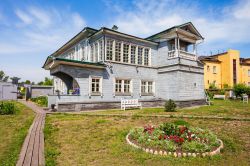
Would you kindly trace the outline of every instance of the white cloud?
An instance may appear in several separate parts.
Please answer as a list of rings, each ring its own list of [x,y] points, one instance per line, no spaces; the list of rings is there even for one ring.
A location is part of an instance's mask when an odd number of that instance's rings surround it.
[[[33,6],[25,8],[19,8],[14,11],[16,18],[8,19],[8,24],[4,25],[0,32],[0,48],[1,66],[1,70],[4,70],[12,75],[17,75],[21,77],[26,79],[30,79],[34,81],[39,81],[43,79],[43,76],[48,76],[48,72],[41,68],[48,55],[49,55],[61,46],[81,30],[83,29],[86,24],[84,19],[77,13],[67,8],[62,10],[58,10],[55,8],[48,8]],[[15,62],[15,66],[10,63],[11,58]]]
[[[111,9],[113,6],[115,10],[116,8],[117,16],[111,21],[114,21],[110,24],[115,24],[119,27],[119,31],[124,32],[143,37],[146,37],[158,32],[176,25],[190,21],[192,21],[196,27],[201,33],[205,38],[204,45],[202,49],[213,50],[214,48],[217,50],[218,46],[225,47],[223,49],[227,49],[227,47],[232,45],[235,43],[250,43],[249,41],[250,35],[249,31],[250,23],[250,0],[246,0],[236,1],[236,3],[231,6],[226,6],[219,11],[216,12],[218,13],[215,17],[213,12],[204,12],[204,9],[199,6],[197,6],[191,2],[184,1],[184,3],[177,3],[173,0],[165,1],[161,0],[157,1],[141,1],[134,1],[134,6],[129,10],[128,8],[124,9],[120,6],[116,4],[111,4],[107,3]]]
[[[18,9],[15,11],[16,15],[20,18],[18,19],[22,19],[20,20],[25,24],[31,24],[32,22],[32,17],[30,16],[26,13]]]

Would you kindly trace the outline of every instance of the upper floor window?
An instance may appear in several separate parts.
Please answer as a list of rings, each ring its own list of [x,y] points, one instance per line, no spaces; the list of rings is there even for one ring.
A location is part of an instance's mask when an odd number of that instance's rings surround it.
[[[115,42],[115,61],[116,61],[120,62],[121,60],[121,42]]]
[[[141,65],[142,65],[143,62],[142,61],[143,56],[142,58],[143,51],[143,48],[142,47],[138,47],[138,64]]]
[[[248,70],[248,75],[250,78],[250,70]]]
[[[151,81],[142,81],[141,84],[141,94],[144,95],[152,95],[154,93],[153,90],[153,82]]]
[[[85,43],[81,44],[81,48],[82,54],[81,52],[82,56],[80,60],[83,61],[87,60],[85,50],[85,44],[83,44]]]
[[[149,50],[150,49],[146,48],[144,50],[144,65],[147,65],[148,67],[149,63]]]
[[[136,46],[132,45],[131,46],[131,63],[134,64],[136,63]]]
[[[124,42],[123,47],[123,62],[128,63],[129,61],[129,44],[125,44]]]
[[[207,68],[207,72],[210,72],[210,66],[208,64]]]
[[[217,73],[216,68],[216,66],[213,66],[213,74],[216,74]]]
[[[99,40],[99,58],[101,62],[103,59],[103,40]]]
[[[125,79],[116,79],[115,82],[115,93],[118,94],[124,93],[127,94],[131,92],[131,87],[130,83],[131,85],[131,80]]]
[[[95,42],[94,47],[94,59],[93,57],[94,61],[94,62],[98,62],[99,61],[98,56],[98,52],[99,54],[98,49],[98,42]]]
[[[93,62],[94,60],[94,44],[91,44],[90,48],[91,47],[90,61]]]
[[[107,49],[106,54],[106,60],[112,60],[113,58],[113,46],[114,40],[108,39],[107,42],[106,51]]]

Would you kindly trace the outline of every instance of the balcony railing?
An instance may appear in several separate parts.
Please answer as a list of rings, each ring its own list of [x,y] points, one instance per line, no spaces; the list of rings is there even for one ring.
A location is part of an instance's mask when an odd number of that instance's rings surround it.
[[[180,57],[185,59],[196,60],[197,60],[197,56],[193,53],[188,52],[181,50],[172,50],[168,52],[168,59],[170,59]]]

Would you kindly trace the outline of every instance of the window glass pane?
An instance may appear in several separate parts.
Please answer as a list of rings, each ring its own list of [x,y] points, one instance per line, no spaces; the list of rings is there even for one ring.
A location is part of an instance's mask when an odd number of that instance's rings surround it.
[[[148,93],[153,93],[153,82],[148,82]]]
[[[100,84],[100,78],[92,78],[92,82],[91,86],[93,86],[91,88],[92,92],[100,92],[100,88],[99,90]]]
[[[115,91],[118,92],[122,92],[122,80],[116,80],[116,83],[115,88],[116,86]]]
[[[94,46],[95,45],[91,44],[91,52],[90,61],[93,62],[94,60]]]
[[[101,62],[103,59],[103,41],[102,38],[99,42],[99,56]]]
[[[128,63],[129,49],[129,44],[123,44],[123,62]]]
[[[106,60],[112,60],[113,54],[113,44],[114,40],[108,39],[107,41],[106,56]]]
[[[129,93],[130,91],[130,80],[124,80],[124,91],[125,93]]]
[[[134,64],[136,63],[135,57],[136,59],[135,55],[136,57],[136,46],[131,45],[131,63]]]
[[[144,81],[142,82],[141,83],[141,93],[146,93],[146,82]]]
[[[149,49],[145,48],[144,51],[144,65],[148,65],[149,63]]]
[[[142,47],[138,47],[138,64],[141,65],[142,65],[142,56],[143,48]]]
[[[116,61],[120,62],[121,60],[121,43],[120,42],[116,42],[115,45],[115,61]]]
[[[95,42],[94,47],[94,62],[97,62],[98,60],[98,42]]]

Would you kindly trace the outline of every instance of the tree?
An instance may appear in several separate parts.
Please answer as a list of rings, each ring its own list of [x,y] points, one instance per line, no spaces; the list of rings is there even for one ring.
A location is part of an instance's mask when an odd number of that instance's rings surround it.
[[[236,84],[235,86],[234,84],[233,90],[237,98],[238,97],[242,97],[243,94],[247,94],[250,95],[250,87],[249,87],[244,84]]]
[[[23,83],[27,84],[31,84],[31,81],[29,80],[27,80]]]
[[[10,76],[6,76],[4,72],[1,70],[0,73],[0,81],[7,82],[9,77]]]
[[[18,81],[21,79],[17,77],[12,77],[9,79],[11,79],[13,84],[18,84]]]
[[[53,84],[53,79],[51,79],[47,77],[45,77],[44,81],[39,82],[38,85],[52,86]]]
[[[51,85],[49,86],[53,85],[53,79],[51,79],[47,77],[45,77],[44,85]]]

